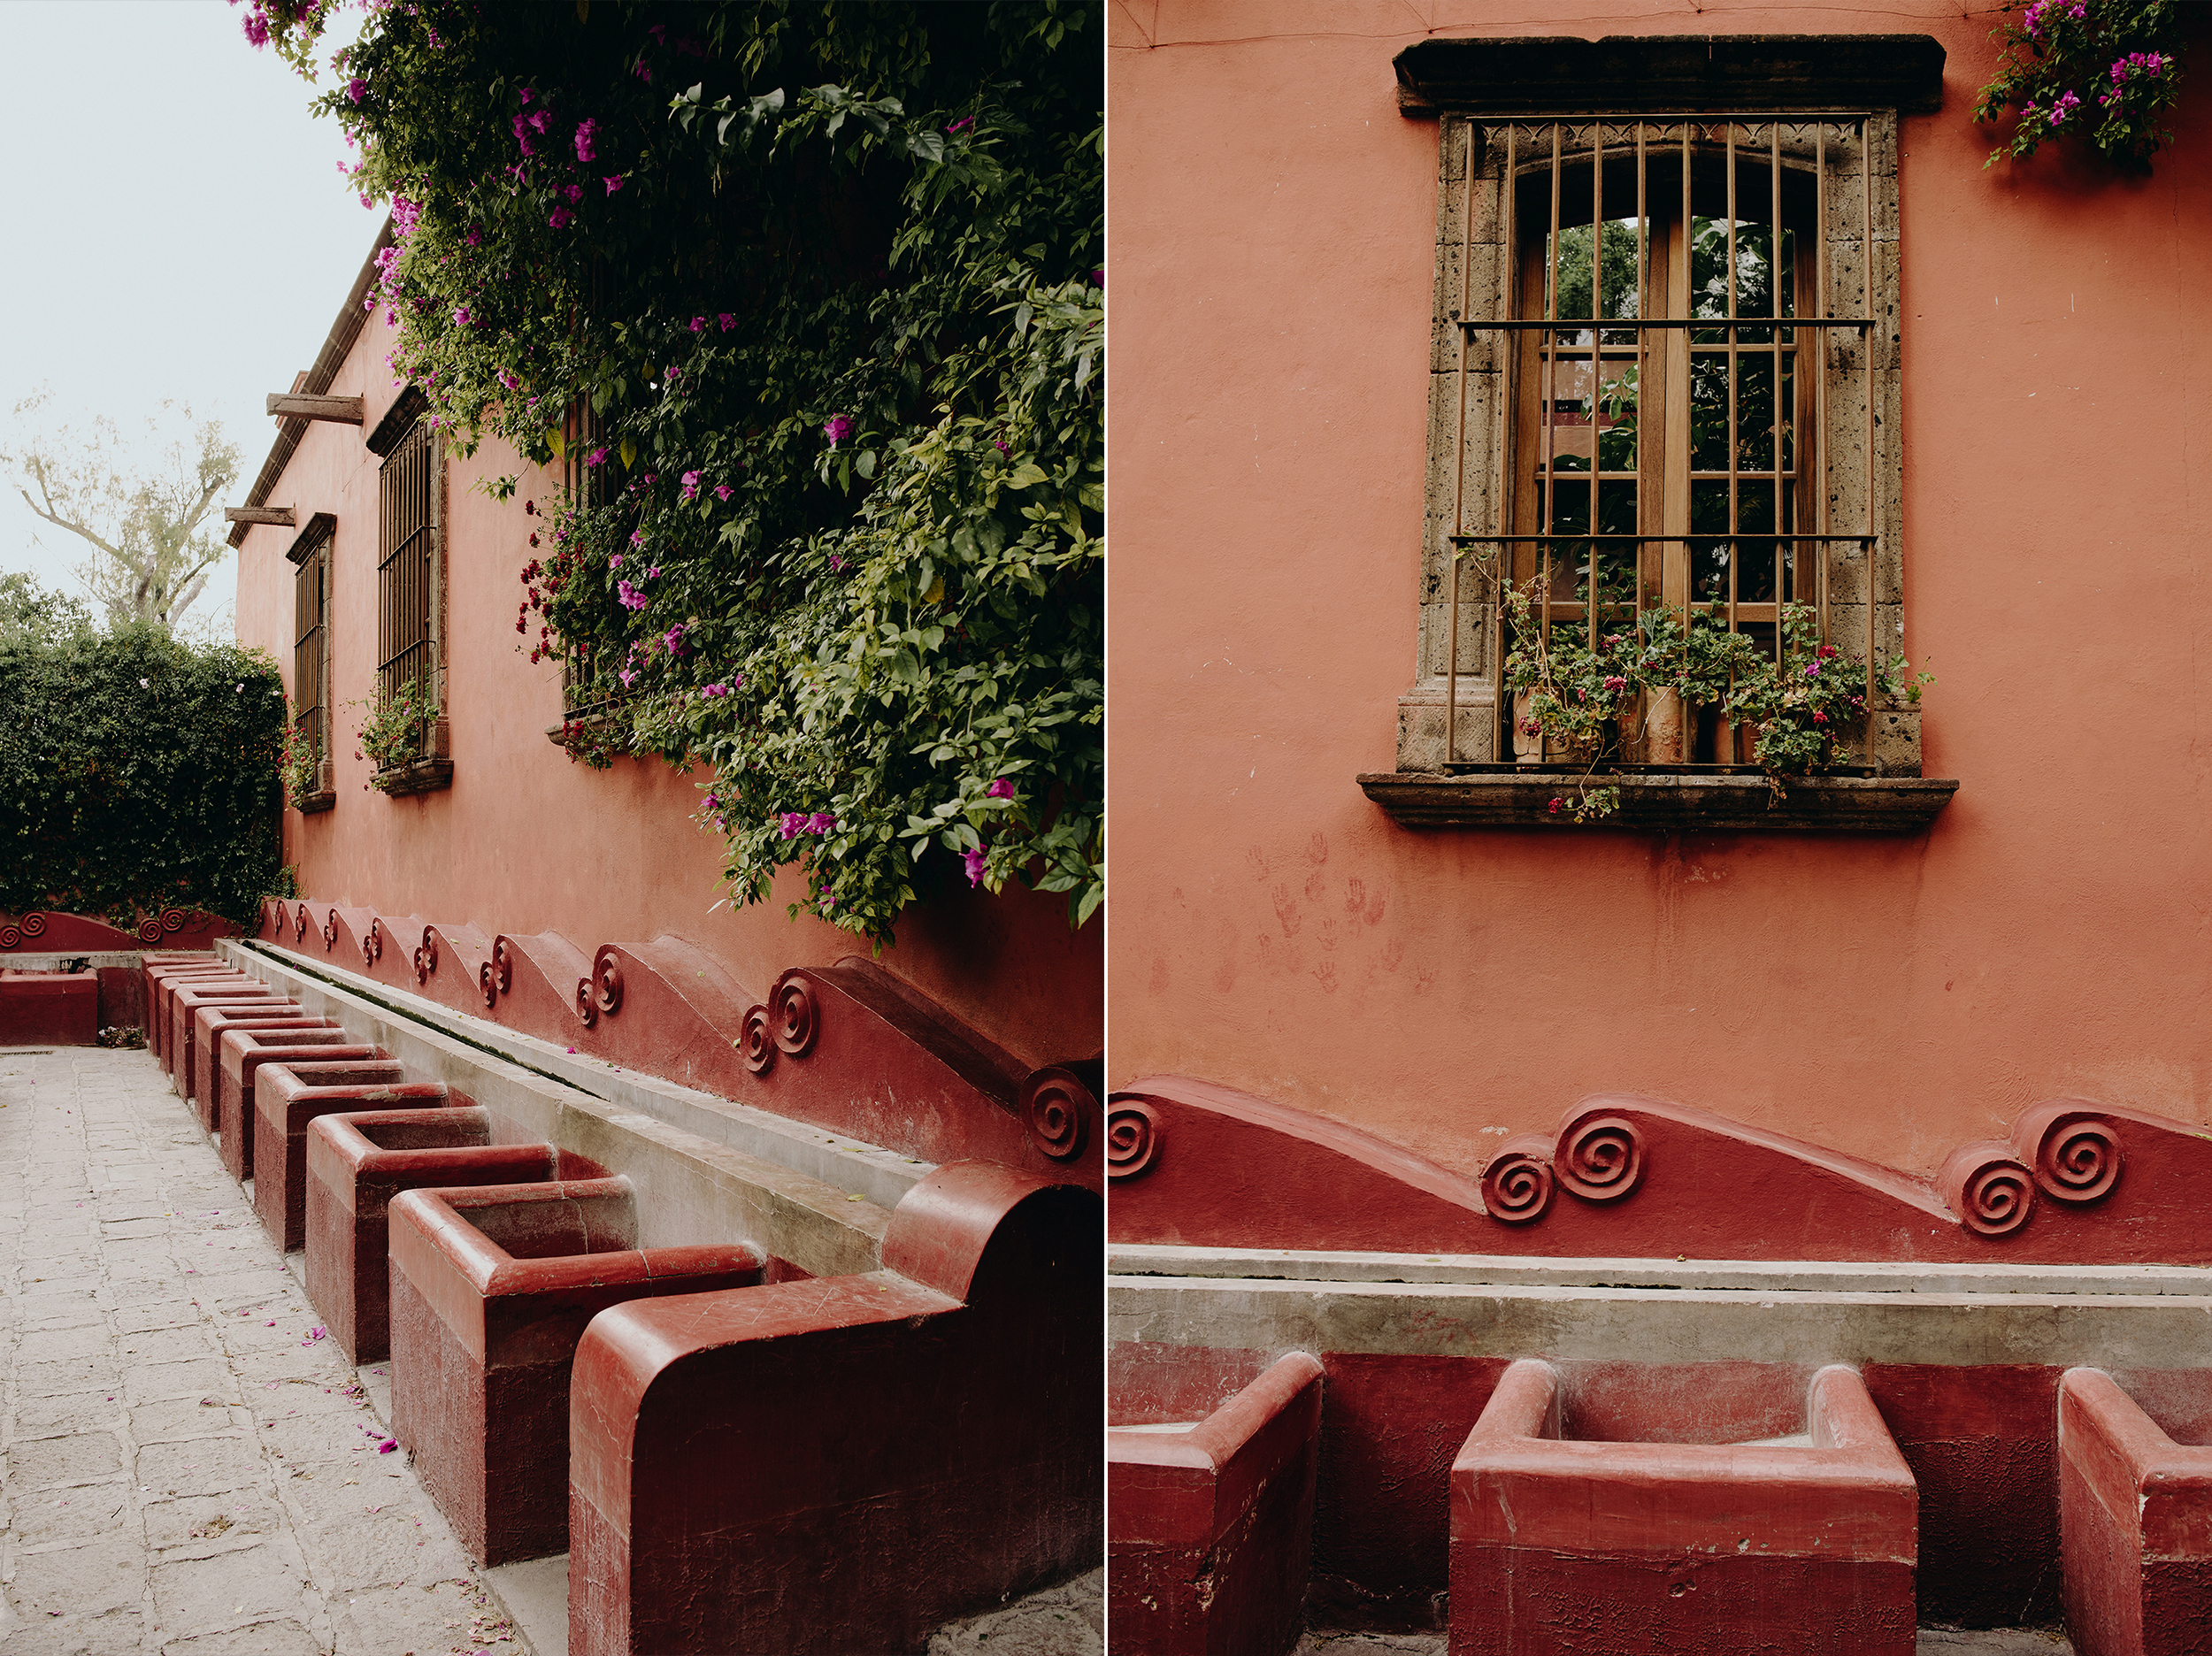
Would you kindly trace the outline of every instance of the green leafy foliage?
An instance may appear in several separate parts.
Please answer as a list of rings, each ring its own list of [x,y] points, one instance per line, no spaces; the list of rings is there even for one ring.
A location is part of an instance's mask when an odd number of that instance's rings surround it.
[[[1578,822],[1603,817],[1619,807],[1619,788],[1592,783],[1593,775],[1623,762],[1640,744],[1653,693],[1673,692],[1689,708],[1718,707],[1728,724],[1755,730],[1753,757],[1778,791],[1782,777],[1806,775],[1855,763],[1852,736],[1864,728],[1870,680],[1865,663],[1820,639],[1816,610],[1799,604],[1782,605],[1783,650],[1778,659],[1747,634],[1715,625],[1705,613],[1660,607],[1641,611],[1632,630],[1600,634],[1594,648],[1580,625],[1540,625],[1534,616],[1541,582],[1506,588],[1505,603],[1512,640],[1504,668],[1505,685],[1515,694],[1517,730],[1585,768],[1574,788],[1572,813]],[[1874,694],[1893,705],[1916,706],[1934,678],[1899,659],[1878,662],[1871,678]]]
[[[396,242],[374,298],[399,329],[393,368],[422,387],[449,440],[465,449],[488,433],[590,479],[572,501],[522,502],[518,628],[534,659],[564,658],[572,678],[571,753],[595,764],[630,755],[705,767],[700,821],[725,839],[726,879],[741,901],[764,901],[779,868],[804,871],[803,909],[880,942],[905,906],[946,879],[1064,892],[1080,924],[1102,898],[1102,90],[1094,9],[1060,2],[933,8],[811,4],[480,7],[431,3],[374,12],[320,104],[362,148],[356,188],[393,201]],[[319,11],[268,7],[278,47],[304,64]]]
[[[374,765],[370,786],[388,793],[400,770],[421,756],[427,732],[442,710],[425,681],[410,678],[389,692],[380,686],[366,701],[344,703],[346,707],[362,709],[355,737],[362,754]]]
[[[288,801],[297,809],[317,792],[322,754],[320,745],[295,724],[288,723],[279,771]]]
[[[120,925],[169,908],[205,910],[250,928],[258,900],[279,878],[276,791],[288,723],[278,668],[264,655],[231,647],[193,648],[152,625],[132,625],[103,635],[69,618],[58,626],[10,625],[8,601],[22,593],[0,592],[0,910],[55,909],[103,916]]]
[[[1982,125],[1995,122],[2008,107],[2019,114],[2013,135],[1991,151],[1988,165],[2008,157],[2025,160],[2047,141],[2079,134],[2108,157],[2134,171],[2148,172],[2153,155],[2174,140],[2164,126],[2178,96],[2185,17],[2180,0],[2033,0],[2021,10],[2018,23],[2008,20],[1993,32],[2008,50],[1999,74],[1981,90],[1974,118]]]

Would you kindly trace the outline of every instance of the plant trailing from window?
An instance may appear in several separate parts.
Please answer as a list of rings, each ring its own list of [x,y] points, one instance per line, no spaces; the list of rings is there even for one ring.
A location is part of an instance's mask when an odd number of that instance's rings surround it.
[[[2018,110],[2013,137],[1992,151],[1989,165],[2008,156],[2025,160],[2047,140],[2079,133],[2108,157],[2139,172],[2149,172],[2151,157],[2173,140],[2164,125],[2177,97],[2184,19],[2180,0],[2032,0],[2016,23],[2008,21],[1995,32],[2009,50],[1998,76],[1982,89],[1975,117],[1982,125],[1994,122],[2007,107]]]
[[[1518,733],[1562,749],[1584,769],[1571,808],[1577,822],[1598,819],[1618,809],[1619,787],[1591,780],[1623,760],[1641,738],[1633,714],[1655,692],[1674,692],[1687,708],[1718,707],[1729,725],[1749,725],[1755,733],[1752,757],[1779,794],[1783,778],[1812,774],[1855,762],[1847,734],[1867,717],[1868,675],[1864,663],[1819,640],[1816,611],[1804,605],[1786,604],[1781,609],[1785,651],[1778,662],[1747,634],[1716,627],[1694,615],[1686,631],[1679,611],[1662,607],[1641,611],[1634,631],[1601,634],[1594,649],[1580,625],[1554,624],[1548,638],[1533,615],[1541,580],[1506,589],[1506,607],[1514,641],[1505,662],[1504,683],[1515,694]],[[1892,702],[1915,707],[1934,678],[1900,659],[1878,663],[1873,689]],[[1551,802],[1555,811],[1571,809],[1563,794]]]
[[[276,883],[280,859],[273,807],[288,722],[279,670],[265,655],[228,647],[195,648],[150,625],[127,625],[104,635],[65,617],[62,625],[0,628],[0,910],[51,909],[96,915],[122,926],[167,909],[203,910],[250,929],[260,896]]]
[[[409,678],[390,693],[380,686],[366,701],[347,702],[345,706],[365,709],[356,734],[360,751],[375,767],[369,786],[388,793],[400,778],[400,771],[421,757],[427,732],[442,710],[423,679]]]
[[[320,764],[323,755],[318,744],[306,737],[296,724],[288,723],[280,773],[288,801],[296,809],[318,792]]]
[[[395,237],[373,300],[399,331],[393,366],[421,387],[457,447],[496,435],[540,465],[559,457],[596,480],[583,504],[546,514],[521,502],[522,630],[536,660],[565,656],[581,675],[573,701],[615,707],[570,748],[592,763],[626,751],[706,766],[700,821],[726,839],[726,878],[744,901],[765,900],[779,868],[804,874],[801,909],[880,942],[917,894],[948,880],[999,890],[1011,879],[1064,894],[1079,925],[1102,898],[1102,98],[1096,7],[1070,0],[920,10],[821,4],[483,7],[430,0],[373,11],[320,104],[362,148],[354,188],[392,201]],[[296,64],[311,65],[320,8],[264,0],[258,28]],[[571,453],[569,414],[588,405],[601,433]]]

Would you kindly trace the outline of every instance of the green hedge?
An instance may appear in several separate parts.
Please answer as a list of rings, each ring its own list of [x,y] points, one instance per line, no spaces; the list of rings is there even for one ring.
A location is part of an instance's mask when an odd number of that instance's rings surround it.
[[[100,635],[84,628],[0,628],[0,912],[51,909],[103,916],[119,924],[170,908],[205,909],[250,931],[257,899],[275,886],[280,865],[277,777],[287,718],[278,668],[265,655],[229,647],[194,648],[149,625]]]

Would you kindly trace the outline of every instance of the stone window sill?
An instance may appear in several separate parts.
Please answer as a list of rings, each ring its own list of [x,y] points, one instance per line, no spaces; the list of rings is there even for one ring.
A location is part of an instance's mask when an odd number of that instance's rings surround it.
[[[335,798],[334,790],[322,790],[303,796],[294,807],[303,815],[312,815],[334,809]]]
[[[1569,831],[1686,829],[1732,832],[1917,832],[1930,826],[1960,786],[1956,779],[1909,777],[1829,777],[1786,781],[1780,795],[1757,773],[1624,773],[1593,775],[1589,786],[1620,787],[1620,809],[1597,822],[1578,824],[1571,813],[1580,771],[1504,769],[1446,774],[1417,772],[1363,773],[1356,778],[1363,792],[1401,825],[1410,828],[1547,828]],[[1569,805],[1555,812],[1553,800],[1566,800]]]
[[[403,765],[392,767],[378,771],[377,790],[393,797],[416,794],[449,787],[454,771],[454,763],[449,759],[423,759]]]

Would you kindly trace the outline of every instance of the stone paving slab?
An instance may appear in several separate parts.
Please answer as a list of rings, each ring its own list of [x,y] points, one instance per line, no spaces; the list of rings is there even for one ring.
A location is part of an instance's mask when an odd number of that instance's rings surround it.
[[[525,1646],[400,1453],[391,1451],[377,1399],[386,1376],[345,1365],[234,1183],[146,1052],[88,1048],[0,1054],[0,1644],[10,1656],[516,1656]]]
[[[1916,1637],[1916,1656],[2072,1656],[2073,1647],[2062,1633],[2054,1629],[1962,1629],[1933,1625],[1921,1627]],[[1440,1633],[1382,1633],[1317,1630],[1306,1633],[1291,1656],[1446,1656],[1447,1637]]]
[[[479,1573],[399,1452],[386,1452],[391,1391],[385,1364],[350,1368],[320,1330],[296,1271],[271,1245],[250,1202],[143,1050],[0,1051],[0,1648],[15,1656],[565,1656],[565,1557]],[[929,1652],[1006,1651],[1019,1656],[1097,1656],[1102,1650],[1102,1572],[1095,1571],[933,1635]]]

